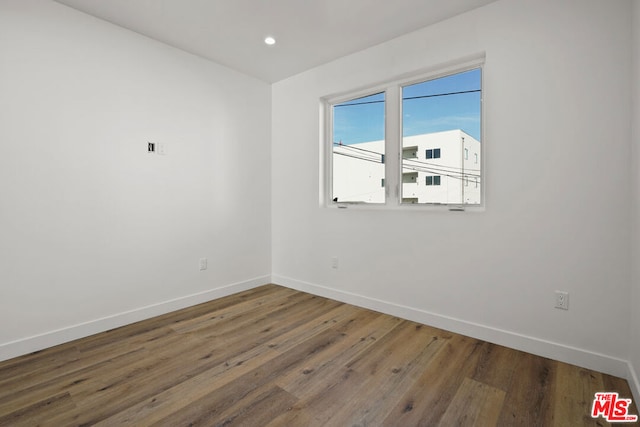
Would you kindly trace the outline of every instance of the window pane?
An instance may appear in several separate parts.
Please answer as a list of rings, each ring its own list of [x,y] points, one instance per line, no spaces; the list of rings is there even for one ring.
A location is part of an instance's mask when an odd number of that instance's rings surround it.
[[[384,155],[385,151],[384,131],[385,127],[385,106],[384,93],[378,93],[368,96],[354,99],[332,106],[333,122],[332,137],[333,148],[332,171],[333,184],[332,193],[332,200],[339,202],[385,203],[384,186],[380,186],[385,177]]]
[[[402,174],[418,173],[417,184],[402,183],[402,199],[415,200],[419,203],[452,204],[481,204],[481,198],[481,117],[481,69],[478,68],[407,86],[402,88],[402,147],[418,147],[418,153],[425,153],[425,159],[402,158]],[[478,186],[464,186],[469,178],[478,182]],[[434,177],[429,181],[429,175]]]

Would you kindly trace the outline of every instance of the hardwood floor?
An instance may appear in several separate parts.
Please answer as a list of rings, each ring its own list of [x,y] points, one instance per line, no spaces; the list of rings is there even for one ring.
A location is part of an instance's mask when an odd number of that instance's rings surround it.
[[[0,426],[136,425],[181,426],[418,426],[453,425],[504,426],[559,426],[608,425],[603,418],[591,419],[590,412],[595,391],[618,391],[622,397],[632,398],[626,380],[528,354],[379,313],[273,285],[269,285],[0,363]],[[629,413],[638,414],[635,404]]]

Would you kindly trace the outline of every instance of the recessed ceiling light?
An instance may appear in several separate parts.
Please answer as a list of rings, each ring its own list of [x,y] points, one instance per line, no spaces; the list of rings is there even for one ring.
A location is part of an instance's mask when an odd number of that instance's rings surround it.
[[[273,45],[277,42],[276,41],[273,37],[269,36],[264,39],[265,44],[269,45]]]

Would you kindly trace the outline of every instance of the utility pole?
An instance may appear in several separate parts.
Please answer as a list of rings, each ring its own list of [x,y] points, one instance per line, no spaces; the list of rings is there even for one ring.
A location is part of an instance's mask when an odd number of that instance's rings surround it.
[[[465,158],[465,138],[461,136],[461,156],[462,160],[461,169],[462,173],[461,180],[461,204],[464,204],[464,193],[465,179],[466,179],[464,170]]]

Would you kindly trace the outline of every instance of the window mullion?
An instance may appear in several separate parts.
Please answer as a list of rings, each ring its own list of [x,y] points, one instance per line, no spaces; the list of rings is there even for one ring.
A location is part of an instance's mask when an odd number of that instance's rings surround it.
[[[386,203],[390,206],[400,206],[400,196],[401,174],[400,165],[402,156],[400,128],[401,130],[401,101],[400,103],[401,92],[399,86],[394,85],[386,88],[385,123],[385,151],[388,160],[385,165],[385,175],[388,184],[385,189]]]

